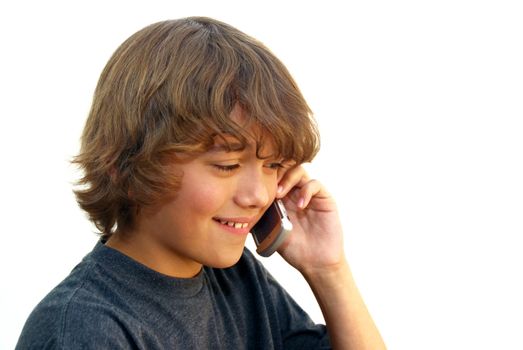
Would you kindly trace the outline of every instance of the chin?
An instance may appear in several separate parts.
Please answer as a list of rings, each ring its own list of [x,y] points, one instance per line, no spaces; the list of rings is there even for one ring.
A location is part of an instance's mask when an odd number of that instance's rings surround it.
[[[242,249],[237,249],[233,252],[224,253],[217,256],[211,261],[206,265],[213,268],[218,268],[223,269],[231,267],[235,265],[240,259],[243,253],[243,246]]]

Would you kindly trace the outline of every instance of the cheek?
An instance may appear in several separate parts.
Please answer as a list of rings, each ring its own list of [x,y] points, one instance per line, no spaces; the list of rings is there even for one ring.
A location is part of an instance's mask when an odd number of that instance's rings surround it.
[[[228,196],[226,189],[228,187],[202,183],[201,185],[196,186],[192,186],[184,191],[184,200],[193,213],[200,215],[213,215],[226,203]]]

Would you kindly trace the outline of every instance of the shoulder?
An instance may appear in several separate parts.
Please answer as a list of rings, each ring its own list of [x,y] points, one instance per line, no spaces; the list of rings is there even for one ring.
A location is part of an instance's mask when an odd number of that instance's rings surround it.
[[[93,348],[99,349],[120,348],[119,344],[129,344],[127,331],[120,321],[119,314],[109,302],[93,291],[92,284],[89,274],[95,268],[92,263],[84,261],[75,268],[72,273],[50,292],[33,310],[25,324],[19,339],[16,349],[67,349],[76,348],[89,349]]]

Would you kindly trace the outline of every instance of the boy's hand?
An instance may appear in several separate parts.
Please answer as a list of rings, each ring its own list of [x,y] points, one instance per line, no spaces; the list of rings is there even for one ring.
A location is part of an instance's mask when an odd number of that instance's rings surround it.
[[[310,179],[302,166],[289,169],[279,180],[280,190],[276,197],[282,198],[293,226],[293,230],[288,239],[278,251],[286,261],[299,270],[304,276],[312,289],[324,316],[333,349],[386,349],[385,345],[366,307],[355,283],[344,255],[342,231],[337,209],[333,198],[317,180]]]
[[[291,235],[278,251],[286,261],[305,275],[320,273],[337,269],[346,264],[343,247],[342,229],[336,205],[332,197],[318,180],[310,179],[302,165],[287,170],[280,180],[277,198],[282,198],[293,226]]]

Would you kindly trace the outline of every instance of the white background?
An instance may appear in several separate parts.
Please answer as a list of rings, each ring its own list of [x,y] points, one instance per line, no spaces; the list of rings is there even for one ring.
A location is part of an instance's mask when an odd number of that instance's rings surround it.
[[[65,1],[22,1],[0,4],[0,187],[1,242],[0,247],[0,349],[13,349],[26,317],[39,300],[68,273],[93,246],[97,238],[74,199],[71,188],[78,175],[68,161],[78,150],[78,141],[100,71],[116,47],[131,34],[153,22],[190,15],[206,15],[223,20],[266,43],[288,66],[314,111],[322,132],[322,151],[309,168],[314,177],[321,179],[337,199],[345,230],[347,255],[364,298],[390,349],[523,349],[523,256],[522,252],[523,216],[523,13],[517,1],[403,1],[305,2],[279,1],[251,2],[216,1],[90,1],[80,5]],[[276,257],[262,260],[317,322],[322,319],[310,292],[298,274]]]

